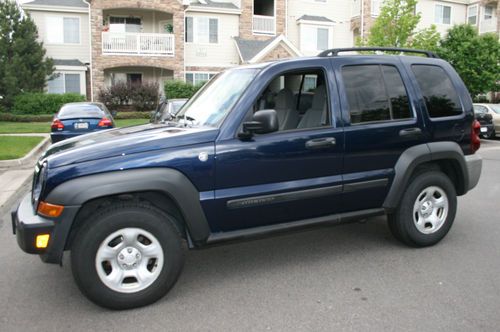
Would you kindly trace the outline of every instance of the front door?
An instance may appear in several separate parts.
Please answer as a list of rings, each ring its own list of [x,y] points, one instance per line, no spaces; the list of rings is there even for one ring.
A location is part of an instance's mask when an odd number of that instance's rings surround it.
[[[311,69],[273,75],[244,121],[250,120],[254,112],[263,109],[276,109],[279,121],[279,131],[267,134],[255,135],[249,140],[243,140],[236,137],[216,143],[216,186],[213,212],[212,231],[226,231],[287,222],[332,214],[341,209],[340,200],[342,189],[342,164],[344,140],[342,127],[331,113],[338,112],[337,105],[336,86],[327,60],[322,67]]]

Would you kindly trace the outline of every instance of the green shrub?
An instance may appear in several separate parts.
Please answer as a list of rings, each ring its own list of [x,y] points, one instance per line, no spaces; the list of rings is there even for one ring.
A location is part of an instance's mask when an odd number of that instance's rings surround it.
[[[148,111],[144,112],[117,112],[119,113],[115,116],[114,117],[115,120],[134,119],[149,119],[150,117],[150,112]]]
[[[9,113],[0,113],[0,121],[15,122],[48,122],[52,121],[53,117],[54,116],[49,114],[35,115],[21,115]]]
[[[131,85],[123,82],[119,82],[108,88],[105,88],[100,91],[98,96],[99,100],[106,105],[109,110],[119,110],[125,106],[131,105],[135,110],[140,112],[142,111],[153,110],[158,106],[159,92],[159,88],[157,83],[146,83],[135,85]]]
[[[186,98],[190,98],[205,84],[203,83],[194,86],[190,84],[183,81],[177,80],[170,80],[165,82],[164,91],[167,99]]]
[[[34,115],[55,114],[60,108],[64,104],[72,102],[80,102],[85,101],[85,97],[81,95],[69,93],[67,94],[56,94],[34,93],[24,93],[15,97],[12,112],[14,114]]]

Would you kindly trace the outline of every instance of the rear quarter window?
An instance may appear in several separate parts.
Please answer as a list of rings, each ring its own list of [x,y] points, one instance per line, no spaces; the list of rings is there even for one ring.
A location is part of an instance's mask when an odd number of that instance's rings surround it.
[[[428,113],[431,118],[438,118],[456,116],[463,114],[463,110],[457,93],[453,85],[451,80],[445,71],[441,67],[433,65],[412,65],[412,70],[416,78],[419,87],[424,99]]]

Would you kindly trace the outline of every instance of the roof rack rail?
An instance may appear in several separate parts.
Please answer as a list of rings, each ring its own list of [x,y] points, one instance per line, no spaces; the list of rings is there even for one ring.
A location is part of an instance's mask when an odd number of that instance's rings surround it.
[[[430,58],[439,58],[438,55],[430,51],[416,49],[400,48],[394,47],[355,47],[351,48],[339,48],[329,49],[322,52],[317,55],[320,57],[337,56],[341,53],[345,52],[362,51],[386,51],[406,53],[412,53],[423,54]]]

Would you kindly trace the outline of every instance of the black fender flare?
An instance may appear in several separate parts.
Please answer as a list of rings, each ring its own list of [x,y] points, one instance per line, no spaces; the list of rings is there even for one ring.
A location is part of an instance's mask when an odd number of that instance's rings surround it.
[[[209,237],[210,231],[206,217],[201,206],[199,192],[188,178],[178,170],[167,168],[150,168],[146,169],[139,169],[109,172],[85,176],[70,180],[59,185],[48,194],[46,201],[55,204],[66,206],[80,206],[89,201],[97,198],[128,193],[150,191],[160,192],[166,195],[176,203],[183,217],[191,239],[195,242],[204,242]]]
[[[399,158],[394,168],[394,178],[390,189],[383,204],[384,208],[389,211],[395,209],[398,205],[403,194],[408,185],[414,170],[421,164],[433,161],[446,160],[452,160],[458,164],[459,176],[463,178],[463,183],[456,192],[461,196],[467,192],[469,180],[467,167],[462,149],[456,142],[433,142],[414,146],[405,150]]]

